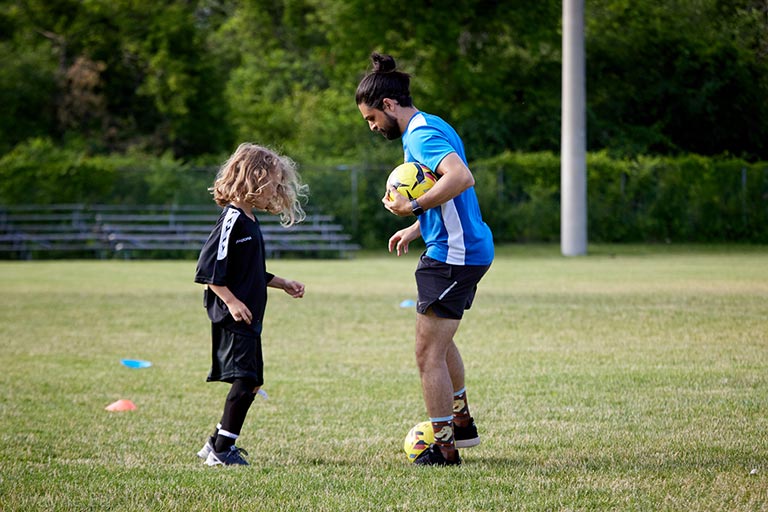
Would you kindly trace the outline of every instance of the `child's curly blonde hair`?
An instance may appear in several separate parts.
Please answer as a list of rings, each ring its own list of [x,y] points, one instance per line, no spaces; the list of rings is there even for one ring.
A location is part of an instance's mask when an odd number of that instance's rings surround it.
[[[275,195],[270,201],[266,211],[280,215],[282,225],[288,227],[303,220],[306,216],[301,204],[308,194],[308,186],[302,183],[296,168],[296,163],[288,157],[282,156],[265,147],[250,143],[243,143],[221,167],[211,188],[209,188],[216,203],[222,207],[232,202],[241,201],[252,205],[260,190],[271,181],[275,183]]]

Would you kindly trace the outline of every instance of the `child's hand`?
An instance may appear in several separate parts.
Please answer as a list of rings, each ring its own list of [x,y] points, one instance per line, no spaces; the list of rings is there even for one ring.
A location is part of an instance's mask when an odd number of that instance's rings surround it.
[[[252,314],[246,305],[235,296],[227,286],[208,284],[208,288],[214,292],[226,305],[230,314],[236,322],[242,321],[249,325],[252,323]]]
[[[235,321],[239,322],[242,321],[249,325],[251,324],[252,318],[252,313],[244,303],[236,299],[227,304],[229,311]]]
[[[297,281],[289,280],[285,280],[283,288],[285,292],[294,298],[300,298],[304,297],[305,285]]]

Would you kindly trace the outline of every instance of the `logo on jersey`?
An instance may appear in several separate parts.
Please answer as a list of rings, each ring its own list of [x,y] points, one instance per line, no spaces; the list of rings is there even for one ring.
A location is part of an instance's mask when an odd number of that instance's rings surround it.
[[[222,260],[226,258],[228,253],[229,238],[231,234],[231,232],[236,220],[241,213],[237,210],[232,208],[227,211],[221,230],[218,247],[217,260]]]

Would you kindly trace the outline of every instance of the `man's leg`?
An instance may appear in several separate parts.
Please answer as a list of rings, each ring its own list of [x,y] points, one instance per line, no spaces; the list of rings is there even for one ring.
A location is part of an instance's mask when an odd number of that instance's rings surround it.
[[[480,443],[480,437],[469,409],[465,384],[465,377],[463,361],[455,342],[452,341],[447,352],[447,364],[452,383],[453,395],[452,411],[453,417],[454,437],[454,441],[457,448],[466,448],[476,446]]]
[[[458,328],[460,320],[437,317],[429,310],[426,314],[417,314],[416,337],[416,358],[421,378],[422,388],[425,404],[436,434],[436,441],[447,460],[455,460],[458,456],[454,445],[452,420],[453,410],[453,396],[454,386],[449,365],[449,351],[455,348],[453,337]],[[450,359],[453,365],[457,362],[454,354]],[[461,378],[463,381],[463,369]]]
[[[466,386],[464,381],[465,377],[463,360],[455,343],[452,338],[447,351],[447,355],[446,359],[449,373],[451,378],[453,391],[455,392],[461,390]]]

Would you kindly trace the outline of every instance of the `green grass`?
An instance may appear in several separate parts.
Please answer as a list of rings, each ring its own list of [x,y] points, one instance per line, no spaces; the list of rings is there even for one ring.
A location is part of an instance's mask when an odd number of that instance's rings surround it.
[[[193,284],[194,262],[1,262],[0,272],[0,510],[221,510],[392,511],[569,510],[768,510],[768,250],[764,247],[592,247],[588,258],[562,258],[556,246],[503,247],[456,338],[464,356],[470,404],[484,439],[479,447],[462,451],[465,464],[458,468],[419,468],[408,464],[400,447],[408,428],[425,417],[413,354],[414,309],[400,309],[399,302],[416,296],[412,275],[417,253],[400,259],[380,253],[346,261],[273,261],[271,271],[306,282],[308,295],[300,301],[272,289],[264,335],[268,400],[255,401],[239,443],[250,451],[250,468],[207,468],[194,456],[219,417],[227,385],[205,383],[209,360],[209,329],[198,286]],[[135,401],[137,411],[111,414],[103,408],[121,397]],[[125,357],[151,360],[153,368],[132,371],[118,364]]]

